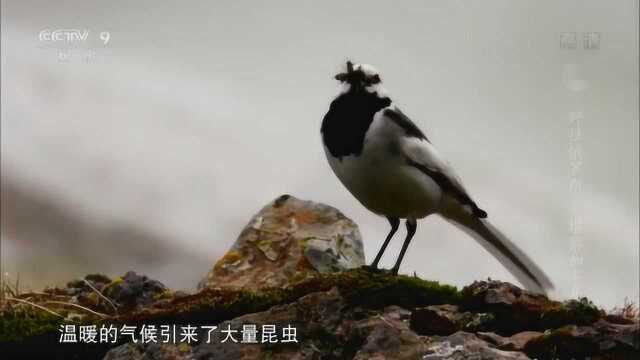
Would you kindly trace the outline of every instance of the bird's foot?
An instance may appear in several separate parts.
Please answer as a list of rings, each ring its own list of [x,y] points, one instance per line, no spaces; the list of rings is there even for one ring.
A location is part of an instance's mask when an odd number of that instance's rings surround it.
[[[369,272],[376,273],[382,273],[387,271],[387,270],[376,267],[378,266],[370,265],[363,265],[362,268],[363,269]]]
[[[370,265],[365,265],[361,268],[369,272],[377,274],[390,274],[394,276],[398,275],[397,274],[397,270],[391,270],[380,268],[376,266]]]

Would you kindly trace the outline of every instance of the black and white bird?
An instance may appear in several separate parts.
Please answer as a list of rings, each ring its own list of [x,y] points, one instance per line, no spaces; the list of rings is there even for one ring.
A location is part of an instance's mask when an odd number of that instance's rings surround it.
[[[371,65],[347,63],[347,71],[334,77],[342,83],[342,92],[331,102],[329,110],[322,120],[321,133],[326,156],[333,171],[348,190],[369,210],[388,219],[391,229],[370,267],[376,269],[386,248],[399,226],[400,219],[406,219],[407,235],[391,273],[397,274],[406,251],[417,227],[417,220],[435,213],[466,231],[500,261],[527,289],[541,293],[553,288],[552,283],[542,270],[519,248],[486,220],[487,214],[472,198],[450,165],[440,154],[429,139],[392,101],[383,87],[379,74]]]

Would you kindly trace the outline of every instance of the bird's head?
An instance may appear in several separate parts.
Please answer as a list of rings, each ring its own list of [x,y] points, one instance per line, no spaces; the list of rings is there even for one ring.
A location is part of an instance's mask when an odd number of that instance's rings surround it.
[[[373,66],[366,64],[353,64],[351,61],[347,61],[346,66],[346,72],[339,73],[334,78],[347,86],[348,90],[360,91],[365,90],[369,92],[382,92],[383,90],[381,86],[381,79],[379,73]]]

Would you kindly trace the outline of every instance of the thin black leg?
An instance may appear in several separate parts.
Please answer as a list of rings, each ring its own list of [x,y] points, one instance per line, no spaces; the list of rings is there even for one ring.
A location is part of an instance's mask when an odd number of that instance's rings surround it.
[[[412,219],[407,219],[406,221],[407,235],[402,247],[396,263],[392,269],[392,274],[397,275],[399,268],[406,251],[415,233],[417,228],[417,224],[416,220]]]
[[[388,244],[398,229],[399,228],[400,220],[399,218],[395,218],[387,217],[388,220],[391,226],[391,229],[384,242],[378,253],[375,258],[371,266],[372,269],[378,269],[378,264]]]

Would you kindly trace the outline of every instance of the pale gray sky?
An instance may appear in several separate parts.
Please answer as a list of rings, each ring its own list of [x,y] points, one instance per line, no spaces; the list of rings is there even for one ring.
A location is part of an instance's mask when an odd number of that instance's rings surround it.
[[[324,159],[319,133],[320,122],[339,86],[332,78],[347,58],[376,65],[391,96],[449,159],[478,203],[489,212],[490,219],[536,260],[556,283],[558,297],[565,298],[577,291],[608,307],[623,303],[625,297],[637,300],[639,290],[638,195],[638,1],[351,1],[272,1],[108,2],[3,0],[2,6],[2,177],[19,187],[64,204],[68,212],[101,224],[131,224],[182,250],[171,257],[137,263],[122,243],[96,251],[95,243],[85,238],[72,245],[87,249],[81,262],[34,240],[26,241],[13,231],[2,231],[2,270],[23,275],[23,282],[39,285],[96,270],[115,274],[131,269],[147,272],[174,287],[193,288],[209,267],[231,244],[251,215],[282,192],[336,206],[360,225],[369,262],[388,231],[386,221],[367,212],[338,182]],[[459,286],[487,277],[513,280],[500,264],[462,232],[434,217],[422,221],[401,270]],[[49,29],[88,29],[89,39],[74,44],[67,60],[59,59],[60,44],[38,40],[40,31]],[[583,163],[577,175],[582,191],[570,193],[570,146],[581,148]],[[576,240],[568,236],[571,214],[583,219],[582,235]],[[571,141],[570,113],[580,113],[581,139]],[[592,31],[600,34],[599,49],[584,49],[583,35]],[[402,242],[399,235],[385,254],[384,265],[391,266]],[[561,49],[561,34],[576,34],[576,49]],[[571,266],[570,249],[579,240],[582,265]],[[109,31],[110,41],[104,46],[98,34]],[[581,274],[576,280],[572,273],[576,266]],[[572,198],[580,204],[572,212]]]

